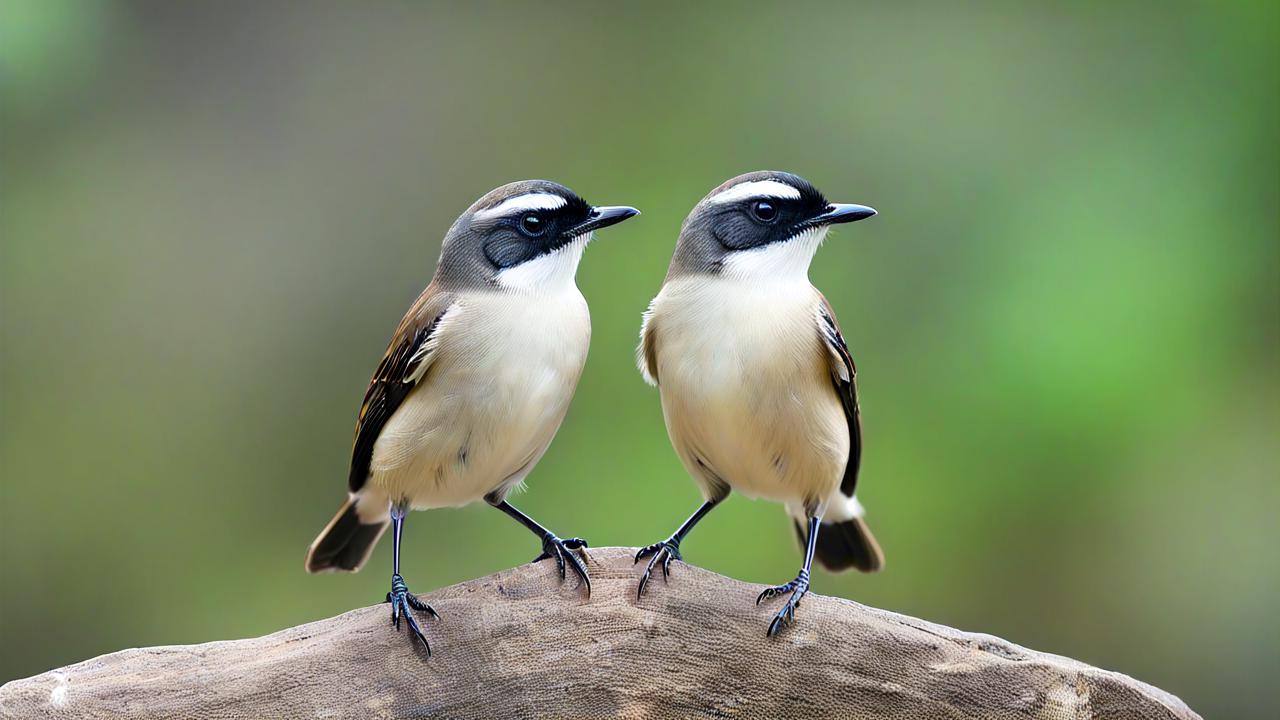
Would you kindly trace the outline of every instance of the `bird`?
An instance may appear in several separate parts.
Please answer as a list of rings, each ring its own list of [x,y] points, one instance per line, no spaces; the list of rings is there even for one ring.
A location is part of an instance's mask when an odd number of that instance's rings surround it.
[[[682,463],[701,491],[704,502],[669,538],[638,550],[634,562],[650,557],[636,590],[639,599],[658,564],[667,580],[672,560],[682,560],[680,544],[693,527],[733,491],[784,504],[804,551],[803,566],[795,580],[762,591],[755,602],[790,594],[767,628],[770,637],[794,621],[797,606],[808,591],[813,557],[832,570],[876,571],[884,565],[884,554],[867,524],[854,492],[863,448],[855,366],[829,301],[808,281],[809,264],[832,226],[873,217],[877,211],[864,205],[830,203],[809,181],[788,172],[762,171],[737,176],[714,189],[695,206],[684,221],[663,286],[644,314],[636,362],[645,381],[658,387],[668,436]]]
[[[407,511],[467,505],[481,500],[503,511],[538,536],[542,550],[533,562],[554,558],[563,581],[567,564],[590,594],[590,578],[578,556],[588,544],[580,538],[562,539],[506,501],[544,455],[564,418],[585,363],[591,331],[588,306],[576,284],[576,270],[593,233],[639,214],[627,206],[592,206],[564,185],[542,179],[508,183],[483,195],[456,220],[445,235],[433,278],[402,318],[370,380],[358,414],[348,474],[348,499],[309,547],[304,566],[309,573],[359,570],[388,526],[393,529],[393,573],[387,599],[397,632],[402,618],[430,656],[431,648],[412,611],[437,619],[436,611],[409,591],[401,573],[401,541]]]

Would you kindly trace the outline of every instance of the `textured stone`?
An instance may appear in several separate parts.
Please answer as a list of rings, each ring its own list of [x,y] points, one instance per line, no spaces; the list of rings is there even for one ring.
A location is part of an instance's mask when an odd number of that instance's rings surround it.
[[[0,714],[7,718],[377,718],[662,717],[947,719],[1198,718],[1178,698],[1141,682],[1061,657],[1029,650],[991,636],[969,633],[843,600],[811,594],[805,598],[795,624],[773,639],[764,632],[777,603],[753,604],[760,588],[677,562],[668,585],[657,577],[639,603],[634,596],[640,569],[632,566],[633,549],[602,548],[589,550],[593,592],[589,601],[572,580],[561,583],[551,562],[526,565],[423,595],[443,618],[423,622],[434,653],[430,658],[390,625],[387,605],[364,608],[255,639],[124,650],[0,687]]]

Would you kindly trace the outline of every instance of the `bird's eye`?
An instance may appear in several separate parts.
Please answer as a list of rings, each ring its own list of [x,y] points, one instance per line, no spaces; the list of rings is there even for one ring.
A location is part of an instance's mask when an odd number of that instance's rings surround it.
[[[771,223],[777,219],[778,211],[777,206],[768,201],[759,200],[753,202],[750,207],[753,217],[763,223]]]
[[[546,224],[542,217],[535,213],[530,213],[525,215],[520,219],[519,224],[520,230],[526,235],[530,237],[536,237],[541,235],[545,230]]]

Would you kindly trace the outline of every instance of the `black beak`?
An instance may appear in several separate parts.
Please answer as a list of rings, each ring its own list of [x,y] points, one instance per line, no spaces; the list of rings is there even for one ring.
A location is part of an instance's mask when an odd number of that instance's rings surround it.
[[[814,226],[848,223],[872,217],[877,214],[876,210],[870,207],[854,204],[829,204],[824,213],[811,219],[807,224]]]
[[[582,223],[568,230],[565,234],[569,236],[579,236],[603,228],[617,224],[625,220],[640,214],[640,211],[632,207],[622,206],[602,206],[593,208],[587,219]]]

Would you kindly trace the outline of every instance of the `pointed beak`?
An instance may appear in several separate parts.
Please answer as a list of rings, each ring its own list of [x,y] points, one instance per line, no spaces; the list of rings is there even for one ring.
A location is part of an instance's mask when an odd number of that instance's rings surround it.
[[[582,223],[572,228],[565,234],[569,236],[580,236],[598,229],[608,227],[640,214],[640,211],[632,207],[624,206],[601,206],[593,208],[587,219]]]
[[[872,217],[877,214],[876,210],[870,207],[856,204],[829,204],[824,213],[811,219],[808,224],[812,226],[840,224],[852,222]]]

